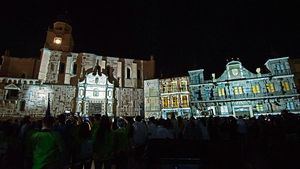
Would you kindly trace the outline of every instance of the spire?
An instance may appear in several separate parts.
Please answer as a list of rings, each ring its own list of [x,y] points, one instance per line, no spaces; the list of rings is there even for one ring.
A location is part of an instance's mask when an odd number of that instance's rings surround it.
[[[48,103],[46,112],[45,117],[50,117],[51,116],[50,107],[50,93],[48,93]]]

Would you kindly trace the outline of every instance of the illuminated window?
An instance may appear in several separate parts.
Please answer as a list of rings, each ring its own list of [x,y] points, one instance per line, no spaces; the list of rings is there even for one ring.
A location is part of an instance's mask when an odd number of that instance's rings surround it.
[[[173,96],[172,99],[173,104],[171,105],[174,107],[178,107],[178,97],[177,96]]]
[[[228,114],[228,108],[225,104],[225,106],[221,106],[220,108],[221,110],[221,114]]]
[[[181,81],[181,91],[187,91],[187,81]]]
[[[168,97],[163,97],[163,108],[167,108],[169,104]]]
[[[283,81],[282,83],[281,81],[281,84],[283,88],[284,91],[289,91],[290,89],[289,83],[287,81]]]
[[[225,89],[223,88],[218,88],[218,95],[221,96],[225,96]]]
[[[266,83],[267,92],[271,93],[275,92],[274,84],[272,83],[268,83],[267,85]]]
[[[264,109],[263,104],[259,103],[260,104],[256,104],[256,110],[260,112],[264,111]]]
[[[287,109],[290,110],[294,110],[295,108],[294,102],[287,102]]]
[[[94,89],[93,92],[93,96],[95,97],[99,96],[99,91],[96,89]]]
[[[260,87],[257,83],[256,85],[253,85],[252,88],[252,92],[255,94],[260,93]]]
[[[182,107],[188,107],[188,97],[186,96],[182,96]]]
[[[234,95],[238,95],[243,94],[243,88],[240,86],[235,86],[234,89]]]
[[[175,81],[176,82],[172,82],[172,92],[177,92],[178,91],[177,88],[177,82]]]

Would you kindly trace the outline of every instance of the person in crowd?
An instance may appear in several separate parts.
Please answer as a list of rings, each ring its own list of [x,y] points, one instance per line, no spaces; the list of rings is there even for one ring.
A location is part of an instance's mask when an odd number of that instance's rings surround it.
[[[154,138],[157,139],[174,139],[174,135],[167,129],[167,121],[161,118],[162,119],[159,119],[156,131]]]
[[[76,140],[77,143],[75,144],[78,146],[75,152],[76,152],[73,159],[74,159],[75,162],[73,166],[74,169],[81,169],[84,167],[85,169],[89,169],[91,168],[93,152],[93,142],[91,137],[91,133],[89,123],[86,121],[81,124],[80,123],[79,129],[78,136]]]
[[[99,127],[95,133],[95,137],[93,138],[94,156],[93,154],[95,165],[95,169],[102,169],[102,166],[104,166],[104,169],[110,169],[112,165],[113,151],[114,145],[113,141],[114,141],[111,121],[108,116],[105,115],[101,117],[101,119]]]
[[[156,121],[154,117],[150,117],[148,123],[147,122],[148,130],[148,139],[153,139],[155,136],[157,128],[156,123]]]
[[[135,120],[133,124],[132,123],[133,131],[132,147],[133,151],[133,160],[135,161],[135,165],[137,165],[137,168],[142,167],[139,165],[141,165],[143,158],[142,158],[143,156],[147,140],[147,134],[148,136],[147,128],[146,124],[142,121],[142,117],[140,116],[136,116],[134,120]]]
[[[61,155],[63,151],[62,141],[60,135],[56,132],[53,131],[52,128],[54,122],[54,118],[50,116],[46,116],[43,120],[42,125],[42,129],[39,131],[33,134],[31,138],[32,146],[32,150],[33,164],[32,169],[58,169],[62,168]]]
[[[196,123],[196,119],[194,117],[190,117],[190,118],[186,125],[185,126],[183,133],[184,139],[195,140],[199,140],[201,137],[201,132],[199,127]]]
[[[119,119],[118,117],[116,124],[118,128],[114,131],[114,150],[116,169],[127,169],[128,167],[129,140],[129,124],[126,118],[120,117]]]

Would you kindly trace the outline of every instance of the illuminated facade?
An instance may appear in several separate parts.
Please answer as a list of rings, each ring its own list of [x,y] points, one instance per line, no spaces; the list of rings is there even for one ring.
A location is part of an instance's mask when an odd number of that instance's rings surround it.
[[[149,118],[150,117],[160,118],[161,116],[161,106],[160,101],[161,103],[160,92],[160,83],[159,79],[152,79],[150,80],[145,80],[144,83],[144,101],[145,117]]]
[[[294,76],[291,72],[288,57],[284,57],[280,58],[270,59],[264,64],[268,70],[268,73],[261,73],[260,68],[257,68],[256,73],[252,73],[242,66],[241,61],[232,61],[227,63],[225,72],[217,79],[213,73],[211,80],[205,80],[204,78],[203,69],[189,71],[190,81],[191,103],[192,111],[194,115],[201,115],[202,112],[206,112],[212,115],[229,116],[227,115],[240,116],[254,116],[262,114],[272,114],[279,113],[282,109],[287,109],[293,112],[297,112],[300,108],[299,101],[299,95],[297,92],[294,80]]]
[[[167,118],[172,112],[176,116],[189,117],[191,114],[190,103],[190,95],[188,89],[189,83],[188,76],[178,77],[161,79],[157,79],[147,80],[144,82],[145,102],[145,117],[151,117],[151,116]],[[158,111],[160,108],[160,113],[158,116]]]
[[[55,114],[61,113],[65,110],[90,114],[95,113],[114,115],[120,115],[134,116],[143,113],[143,85],[144,79],[150,79],[154,77],[155,69],[155,62],[152,56],[149,60],[140,60],[128,58],[123,58],[103,56],[90,53],[78,53],[72,52],[74,44],[72,36],[72,27],[68,24],[64,22],[55,22],[52,28],[47,31],[46,41],[41,51],[41,55],[39,59],[33,58],[15,58],[10,56],[8,51],[1,57],[0,70],[0,76],[3,78],[0,90],[3,94],[1,102],[8,102],[7,95],[10,89],[6,89],[5,86],[13,84],[21,90],[14,93],[18,96],[13,99],[15,109],[8,110],[17,114],[21,114],[30,111],[26,101],[24,110],[19,108],[21,103],[23,89],[22,84],[7,80],[11,78],[18,78],[18,81],[25,81],[29,78],[34,80],[36,84],[26,84],[31,85],[42,85],[52,87],[58,85],[74,89],[74,91],[69,93],[72,98],[66,97],[69,99],[61,109],[56,109],[55,105],[51,104],[51,111]],[[53,90],[60,93],[52,93],[51,100],[56,101],[55,95],[60,95],[60,101],[66,94],[60,90]],[[38,105],[44,109],[47,105],[46,103],[44,106]],[[92,73],[97,68],[96,75]],[[32,96],[32,100],[39,99]],[[7,104],[4,104],[5,112]],[[39,114],[38,110],[35,114]]]

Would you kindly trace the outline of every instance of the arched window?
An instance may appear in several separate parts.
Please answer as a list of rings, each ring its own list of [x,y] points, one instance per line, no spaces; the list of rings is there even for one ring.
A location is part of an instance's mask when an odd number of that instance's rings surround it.
[[[131,72],[130,68],[127,68],[127,79],[130,79],[131,77]]]

